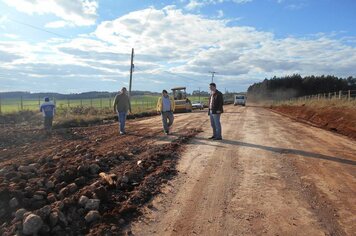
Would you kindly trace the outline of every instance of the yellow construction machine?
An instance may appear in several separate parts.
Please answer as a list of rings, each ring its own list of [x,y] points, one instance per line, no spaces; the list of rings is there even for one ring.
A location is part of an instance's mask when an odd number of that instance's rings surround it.
[[[191,112],[192,110],[192,105],[191,101],[187,98],[186,89],[186,87],[177,87],[171,89],[174,97],[175,105],[175,112]]]

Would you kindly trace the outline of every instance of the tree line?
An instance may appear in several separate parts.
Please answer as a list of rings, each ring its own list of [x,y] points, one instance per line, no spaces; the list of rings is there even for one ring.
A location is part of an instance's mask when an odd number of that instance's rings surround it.
[[[255,83],[248,88],[248,96],[253,99],[257,100],[262,99],[266,100],[267,99],[280,100],[303,96],[326,93],[350,90],[356,90],[356,79],[351,76],[347,78],[340,78],[332,75],[310,76],[303,77],[299,74],[289,75],[290,76],[278,77],[274,76],[274,77],[270,79],[266,79],[259,83]]]
[[[4,99],[18,99],[22,97],[24,99],[35,99],[47,97],[51,98],[62,99],[87,99],[104,98],[113,97],[119,92],[103,92],[95,91],[79,93],[66,94],[56,93],[38,93],[24,92],[18,91],[20,92],[0,92],[0,97]],[[158,93],[155,93],[147,91],[132,91],[131,94],[133,96],[154,95],[158,95]]]

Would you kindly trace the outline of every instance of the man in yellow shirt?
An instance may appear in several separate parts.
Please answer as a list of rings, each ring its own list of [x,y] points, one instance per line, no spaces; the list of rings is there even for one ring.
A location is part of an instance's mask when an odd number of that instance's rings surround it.
[[[157,105],[157,111],[161,113],[162,120],[164,132],[167,136],[169,133],[169,129],[172,125],[174,120],[174,117],[173,113],[175,109],[175,106],[174,99],[169,96],[167,91],[165,90],[162,91],[162,95],[163,96],[159,97]]]

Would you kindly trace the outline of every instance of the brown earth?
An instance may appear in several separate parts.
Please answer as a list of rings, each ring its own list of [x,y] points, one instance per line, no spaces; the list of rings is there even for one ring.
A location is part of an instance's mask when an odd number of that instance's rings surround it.
[[[185,115],[176,115],[176,123],[174,133],[169,136],[163,135],[159,116],[149,119],[138,119],[128,121],[127,128],[128,134],[123,136],[118,135],[117,124],[104,125],[84,128],[56,129],[51,136],[46,135],[41,129],[9,127],[0,130],[1,141],[0,146],[0,235],[13,235],[16,231],[21,234],[23,225],[21,219],[15,219],[14,214],[16,210],[22,208],[40,215],[44,222],[44,226],[40,229],[40,235],[61,235],[65,234],[74,235],[99,235],[109,232],[113,235],[122,234],[122,227],[139,214],[139,208],[160,190],[160,185],[176,174],[175,166],[183,145],[197,133],[202,125],[199,120],[185,121]],[[100,199],[100,206],[98,210],[101,216],[100,220],[88,224],[83,217],[90,211],[77,203],[82,195],[92,199]],[[114,183],[109,184],[99,176],[100,171],[112,175]],[[63,216],[57,223],[51,223],[49,216],[53,213]],[[17,205],[12,207],[10,201],[15,198]],[[49,205],[50,211],[46,214],[42,213]],[[197,113],[190,116],[199,117],[203,114]]]
[[[0,157],[0,202],[1,206],[0,231],[13,233],[22,230],[23,221],[14,219],[13,212],[17,209],[23,207],[41,216],[46,226],[41,227],[40,235],[119,235],[123,233],[137,235],[352,235],[356,230],[356,143],[346,137],[302,123],[297,122],[263,108],[226,106],[226,112],[222,115],[223,141],[213,141],[206,139],[211,133],[207,114],[200,112],[176,115],[172,136],[162,136],[160,117],[132,120],[128,122],[128,136],[117,136],[117,124],[80,128],[56,130],[50,139],[38,130],[16,131],[1,130],[2,138]],[[100,219],[88,224],[84,219],[88,211],[77,203],[81,196],[100,200]],[[99,177],[98,173],[114,174],[111,185]],[[38,163],[35,170],[25,173],[24,167],[32,163]],[[54,212],[61,216],[54,226],[50,219]],[[9,204],[14,196],[18,201],[18,205],[11,209]],[[43,212],[48,204],[50,208],[50,217]],[[37,196],[44,192],[47,196],[41,199]],[[72,187],[75,182],[78,188]]]
[[[300,106],[295,106],[284,105],[280,106],[275,106],[271,107],[272,110],[288,116],[299,121],[307,122],[318,127],[342,134],[356,140],[356,107],[346,107],[312,107],[304,105]]]
[[[211,131],[208,126],[190,142],[178,164],[179,175],[165,187],[162,194],[158,195],[145,210],[146,213],[133,224],[131,229],[134,235],[354,235],[356,228],[356,143],[346,137],[321,129],[297,122],[263,108],[253,107],[229,107],[222,118],[224,140],[216,142],[205,139]]]

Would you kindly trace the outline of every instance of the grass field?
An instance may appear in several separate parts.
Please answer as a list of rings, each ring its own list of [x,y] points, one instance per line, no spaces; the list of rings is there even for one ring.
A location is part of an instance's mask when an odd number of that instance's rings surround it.
[[[112,108],[113,98],[96,98],[92,99],[76,99],[58,100],[54,99],[56,106],[58,110],[70,107],[91,107],[99,109],[105,109]],[[38,110],[40,105],[43,101],[40,99],[22,99],[2,99],[0,102],[0,113],[7,113],[16,112],[24,110],[29,110],[33,111]],[[143,96],[132,96],[131,101],[132,109],[133,113],[137,113],[155,109],[157,103],[158,97],[156,96],[147,95]],[[188,97],[192,101],[198,101],[199,97]],[[204,97],[201,97],[200,100],[206,102],[208,98]]]

